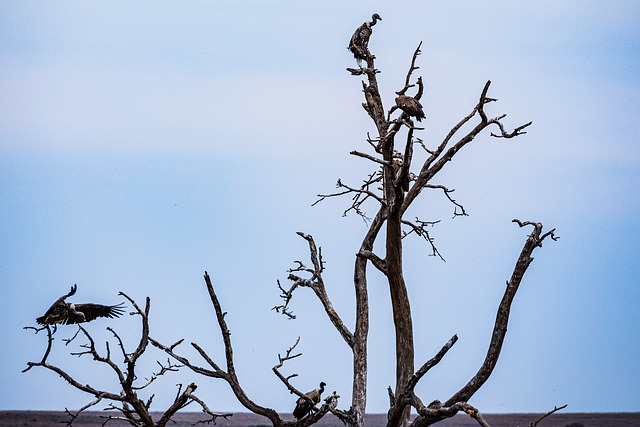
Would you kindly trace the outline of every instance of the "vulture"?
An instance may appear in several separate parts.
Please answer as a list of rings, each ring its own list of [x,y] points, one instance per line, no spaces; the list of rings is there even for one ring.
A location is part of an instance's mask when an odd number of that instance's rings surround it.
[[[312,404],[308,399],[300,397],[297,401],[296,407],[293,412],[293,416],[298,420],[302,419],[304,417],[309,414],[313,407],[320,402],[321,395],[324,391],[325,383],[321,382],[319,387],[305,394],[305,396],[313,402]]]
[[[100,317],[105,317],[112,318],[121,316],[125,311],[122,307],[123,303],[117,305],[109,306],[91,303],[75,304],[66,302],[65,299],[75,294],[78,285],[73,285],[69,293],[60,297],[46,312],[43,316],[37,318],[36,322],[41,325],[60,324],[74,324],[88,322]]]
[[[376,12],[372,16],[372,21],[366,21],[359,27],[356,30],[351,38],[348,48],[353,54],[359,67],[361,68],[362,60],[367,58],[368,50],[368,43],[372,32],[372,28],[378,20],[383,20]]]
[[[421,104],[417,99],[406,95],[400,95],[395,99],[396,106],[409,116],[414,117],[419,121],[426,117]]]

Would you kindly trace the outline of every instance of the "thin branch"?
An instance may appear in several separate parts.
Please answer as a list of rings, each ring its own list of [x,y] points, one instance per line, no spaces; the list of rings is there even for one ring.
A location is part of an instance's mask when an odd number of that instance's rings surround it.
[[[409,382],[406,387],[408,391],[413,391],[415,387],[422,377],[432,368],[437,365],[451,348],[458,340],[458,335],[453,335],[451,339],[446,343],[436,355],[422,365],[415,373]]]
[[[402,224],[406,225],[410,227],[410,231],[403,231],[403,238],[413,233],[421,237],[431,246],[432,250],[431,256],[438,256],[442,261],[446,262],[446,261],[435,245],[434,240],[430,235],[426,227],[432,227],[436,224],[440,222],[440,220],[434,221],[421,221],[416,216],[415,222],[403,219],[401,220]]]
[[[404,88],[395,93],[399,95],[404,95],[409,88],[413,86],[410,83],[411,77],[414,71],[421,68],[415,65],[417,58],[421,53],[420,49],[422,44],[422,40],[418,46],[415,50],[412,59],[411,64],[406,76]],[[418,96],[417,94],[415,99],[420,99],[421,94],[422,96],[422,91],[420,91]]]
[[[370,219],[362,209],[362,205],[370,198],[376,199],[381,205],[385,204],[384,200],[370,189],[371,186],[382,181],[382,174],[378,170],[369,175],[367,179],[363,181],[363,183],[360,188],[356,188],[346,185],[339,179],[336,185],[337,188],[343,188],[344,190],[333,193],[323,194],[318,194],[319,199],[311,205],[314,206],[327,198],[336,197],[348,194],[353,194],[351,206],[343,212],[343,216],[347,216],[348,213],[353,210],[357,214],[362,217],[365,223],[369,223]]]
[[[213,422],[215,424],[217,419],[220,418],[228,419],[233,416],[233,413],[220,413],[211,411],[205,403],[205,402],[193,394],[190,396],[190,400],[194,401],[200,405],[202,409],[203,413],[208,414],[211,418],[207,420],[200,420],[195,424],[206,423],[208,424]]]
[[[203,350],[195,343],[191,343],[192,345],[210,365],[214,370],[209,369],[195,365],[186,358],[176,353],[175,348],[185,340],[182,339],[168,348],[167,346],[150,337],[150,342],[156,347],[163,351],[186,367],[194,372],[210,377],[219,378],[226,378],[226,372],[219,368]]]
[[[28,362],[26,368],[21,372],[25,373],[35,366],[45,366],[46,362],[51,350],[52,345],[54,338],[50,327],[47,323],[43,328],[28,327],[24,327],[25,330],[32,329],[34,330],[36,334],[42,330],[46,329],[47,333],[47,346],[42,358],[40,362]]]
[[[522,131],[533,123],[532,121],[520,126],[515,128],[512,132],[506,132],[504,127],[502,123],[497,119],[491,121],[499,127],[501,133],[497,134],[491,133],[491,136],[498,138],[511,138],[528,133]]]
[[[295,343],[291,347],[286,350],[285,356],[278,355],[279,363],[275,365],[272,369],[276,376],[280,379],[290,392],[290,393],[295,394],[299,397],[307,399],[312,403],[314,403],[304,395],[305,394],[296,389],[289,381],[289,380],[298,376],[297,372],[285,377],[280,371],[286,361],[299,357],[303,354],[301,353],[291,354],[300,342],[300,337],[298,337]]]
[[[414,390],[418,383],[430,369],[437,365],[442,360],[446,354],[457,341],[459,339],[455,334],[441,349],[436,355],[422,365],[413,375],[402,390],[395,396],[390,386],[388,389],[390,400],[390,408],[388,412],[388,425],[398,425],[407,405],[411,405],[415,407],[419,410],[424,406],[418,397],[414,394]],[[429,411],[433,409],[436,402],[439,409],[442,406],[439,401],[435,401],[428,407]]]
[[[468,215],[463,205],[459,203],[451,197],[451,193],[453,193],[456,189],[450,189],[442,185],[427,184],[424,188],[436,189],[440,189],[447,198],[454,206],[453,218],[460,216],[468,216]]]
[[[352,348],[354,340],[353,334],[346,326],[340,316],[336,311],[333,306],[326,290],[323,277],[324,263],[322,259],[322,252],[316,245],[313,237],[301,232],[296,233],[308,242],[310,257],[313,268],[308,268],[300,261],[296,261],[299,267],[289,270],[291,272],[304,272],[310,274],[310,278],[306,279],[290,272],[288,277],[293,283],[289,290],[284,289],[278,280],[278,286],[281,291],[280,297],[284,300],[284,304],[272,308],[278,312],[282,313],[291,319],[296,318],[288,307],[293,296],[293,292],[299,287],[307,287],[312,289],[322,304],[325,312],[336,329],[340,334],[348,345]]]
[[[295,319],[296,315],[288,307],[290,302],[293,297],[293,293],[297,287],[305,282],[299,281],[294,281],[293,285],[287,290],[282,286],[279,280],[277,280],[277,285],[281,292],[279,297],[285,300],[283,304],[272,307],[272,309],[279,313],[283,314],[291,320]]]
[[[204,279],[210,299],[213,305],[218,325],[222,336],[225,349],[226,367],[226,373],[219,370],[214,371],[211,376],[224,379],[230,386],[239,402],[251,412],[268,417],[274,425],[281,425],[282,421],[278,414],[275,410],[258,405],[251,400],[241,386],[236,374],[233,356],[233,351],[230,334],[225,318],[226,313],[222,311],[221,306],[216,294],[209,275],[205,272]],[[197,344],[191,343],[204,357],[205,353]],[[206,374],[206,370],[198,371],[198,373]],[[182,361],[180,362],[191,368],[192,367]]]
[[[168,372],[178,372],[183,365],[175,365],[171,363],[169,359],[167,359],[167,364],[163,365],[160,361],[156,361],[160,368],[160,370],[156,373],[152,373],[152,374],[143,385],[137,386],[132,387],[133,390],[141,390],[146,388],[154,382],[158,378]]]
[[[77,417],[83,412],[87,409],[96,405],[101,402],[104,396],[102,395],[98,395],[95,400],[92,401],[82,407],[77,411],[73,413],[67,408],[65,408],[65,413],[71,418],[67,421],[66,426],[70,427]]]
[[[522,130],[532,124],[530,122],[517,128],[511,133],[506,132],[500,120],[505,117],[504,115],[491,119],[488,118],[484,110],[484,105],[497,100],[486,95],[492,81],[487,81],[483,89],[478,103],[470,114],[464,118],[456,125],[452,129],[435,151],[430,156],[425,162],[412,187],[408,192],[403,204],[402,212],[406,211],[413,201],[427,185],[429,182],[457,153],[461,149],[470,142],[487,127],[493,124],[497,125],[501,130],[501,136],[505,138],[510,138],[523,134]],[[454,137],[464,124],[468,123],[477,113],[480,117],[480,122],[465,135],[445,151],[451,140]]]
[[[123,356],[124,361],[126,362],[128,361],[130,356],[126,351],[122,340],[118,334],[111,327],[107,327],[106,329],[111,332],[118,342],[118,345],[120,349]]]
[[[554,407],[554,409],[549,411],[545,414],[529,425],[528,427],[535,427],[545,418],[550,415],[567,407],[567,404],[564,405],[560,407]]]
[[[350,154],[355,156],[364,158],[379,164],[384,165],[389,164],[383,160],[373,156],[366,153],[359,152],[359,151],[354,150],[350,152]]]

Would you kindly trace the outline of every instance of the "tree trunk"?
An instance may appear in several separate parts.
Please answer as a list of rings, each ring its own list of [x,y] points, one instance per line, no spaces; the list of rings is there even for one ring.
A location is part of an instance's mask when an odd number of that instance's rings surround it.
[[[402,207],[404,199],[404,193],[400,185],[394,185],[395,173],[394,168],[388,164],[385,168],[385,191],[388,212],[386,236],[386,273],[389,285],[396,339],[396,383],[395,392],[398,397],[414,373],[414,349],[412,319],[409,297],[403,275],[402,252]],[[402,412],[399,420],[394,420],[395,425],[404,425],[408,423],[410,414],[410,405]],[[393,163],[391,143],[385,149],[385,157],[389,163]]]

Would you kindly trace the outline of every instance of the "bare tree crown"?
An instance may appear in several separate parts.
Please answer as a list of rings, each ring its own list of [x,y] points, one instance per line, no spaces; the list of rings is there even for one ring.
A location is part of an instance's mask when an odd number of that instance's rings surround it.
[[[211,277],[205,272],[204,281],[212,305],[216,328],[224,345],[224,354],[217,359],[195,341],[190,343],[201,359],[197,362],[187,359],[180,348],[183,338],[168,346],[149,335],[149,298],[143,310],[125,294],[121,293],[133,306],[142,323],[141,337],[136,349],[128,354],[118,335],[111,329],[124,361],[124,368],[115,362],[108,346],[106,355],[98,353],[90,334],[80,325],[79,332],[89,341],[77,355],[89,355],[110,367],[119,380],[123,390],[111,392],[84,385],[62,369],[47,362],[53,340],[49,325],[44,326],[48,334],[48,345],[41,362],[29,362],[26,371],[36,366],[54,371],[74,387],[96,398],[72,416],[71,423],[80,412],[106,399],[132,426],[164,426],[177,411],[194,402],[213,420],[231,415],[213,412],[194,393],[196,385],[180,386],[174,402],[157,421],[152,420],[149,411],[151,400],[143,401],[137,397],[137,391],[147,388],[160,376],[183,367],[206,378],[225,381],[237,399],[247,410],[265,417],[274,426],[302,427],[312,425],[330,413],[348,425],[364,427],[367,398],[369,316],[368,275],[370,266],[384,275],[390,292],[395,336],[395,385],[388,388],[389,402],[387,422],[388,427],[406,426],[419,427],[431,425],[462,412],[467,414],[482,426],[488,426],[480,412],[468,402],[491,375],[496,365],[505,339],[512,302],[533,259],[532,254],[548,238],[556,240],[555,229],[544,231],[541,222],[512,220],[529,232],[519,253],[498,307],[488,349],[479,369],[451,395],[425,405],[415,391],[418,384],[446,355],[459,339],[453,335],[437,353],[416,368],[412,309],[404,273],[404,238],[414,235],[423,239],[433,255],[443,259],[430,232],[439,221],[406,216],[409,207],[426,191],[435,191],[451,204],[454,216],[467,216],[464,206],[452,197],[453,189],[434,181],[460,151],[482,134],[501,139],[511,139],[525,134],[532,122],[524,123],[510,130],[504,122],[506,113],[491,117],[486,109],[498,100],[489,96],[490,81],[486,82],[469,113],[458,121],[441,140],[428,142],[419,137],[422,130],[419,123],[429,119],[423,108],[424,83],[422,77],[416,75],[422,43],[413,52],[404,81],[399,84],[393,104],[388,110],[384,106],[374,56],[369,49],[369,41],[380,29],[381,15],[373,14],[372,19],[357,27],[349,43],[349,48],[357,63],[357,68],[346,68],[349,73],[359,79],[364,98],[362,106],[376,130],[366,135],[365,149],[352,150],[350,154],[371,164],[373,170],[358,184],[352,185],[337,179],[337,191],[318,195],[317,203],[330,198],[349,196],[350,200],[343,214],[355,213],[364,219],[367,227],[354,260],[353,281],[355,292],[355,324],[348,324],[332,303],[324,276],[325,266],[321,249],[310,234],[298,233],[308,246],[308,261],[295,261],[287,276],[287,285],[277,281],[281,302],[272,309],[294,320],[293,299],[302,288],[311,290],[351,354],[353,378],[350,399],[346,405],[335,390],[321,399],[325,385],[322,378],[314,379],[321,387],[305,394],[294,385],[298,373],[285,373],[285,363],[302,355],[296,351],[300,338],[282,354],[278,355],[272,370],[282,385],[282,392],[295,395],[295,419],[256,402],[245,391],[236,372],[231,334]],[[136,383],[136,363],[150,343],[169,357],[166,363],[158,363],[160,370],[142,384]],[[422,150],[422,156],[414,156],[414,150]]]

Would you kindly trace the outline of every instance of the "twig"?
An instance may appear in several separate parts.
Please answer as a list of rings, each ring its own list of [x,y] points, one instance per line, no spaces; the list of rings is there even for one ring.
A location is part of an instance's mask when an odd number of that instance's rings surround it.
[[[431,256],[438,256],[442,261],[446,262],[446,261],[435,245],[434,240],[430,235],[426,227],[432,227],[436,224],[440,222],[440,220],[434,221],[421,221],[416,217],[414,222],[407,220],[402,219],[402,224],[406,225],[410,227],[410,231],[403,231],[403,238],[413,233],[421,237],[431,246],[432,250]]]
[[[300,342],[300,337],[298,337],[296,341],[292,346],[287,349],[284,357],[278,354],[279,363],[274,366],[272,370],[275,374],[285,385],[290,392],[291,393],[303,398],[307,398],[304,394],[295,388],[289,381],[289,380],[298,376],[297,372],[286,377],[279,370],[283,367],[285,362],[301,356],[302,353],[291,354]]]
[[[549,411],[545,414],[529,425],[529,427],[535,427],[545,418],[550,415],[567,407],[567,404],[564,405],[560,407],[554,407],[554,409]]]

